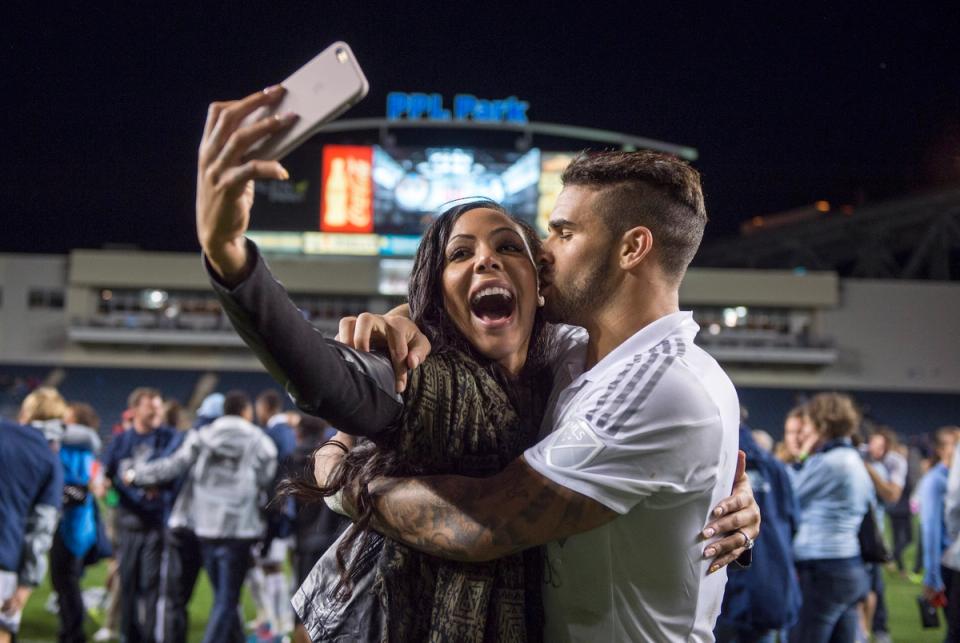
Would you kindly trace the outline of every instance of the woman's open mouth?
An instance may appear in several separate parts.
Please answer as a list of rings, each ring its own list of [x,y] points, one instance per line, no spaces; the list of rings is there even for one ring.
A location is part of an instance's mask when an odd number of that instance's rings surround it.
[[[490,286],[478,290],[470,299],[470,310],[482,325],[489,328],[497,328],[507,325],[512,319],[516,306],[515,297],[510,291],[503,287],[497,286]]]

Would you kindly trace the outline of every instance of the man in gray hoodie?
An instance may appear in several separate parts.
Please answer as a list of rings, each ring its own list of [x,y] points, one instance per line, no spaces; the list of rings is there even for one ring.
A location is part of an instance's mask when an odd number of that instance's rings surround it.
[[[260,505],[261,493],[273,480],[277,464],[276,448],[268,436],[252,423],[253,407],[245,392],[233,391],[224,396],[224,415],[202,430],[190,432],[180,447],[168,457],[138,464],[124,474],[125,483],[139,485],[153,485],[174,479],[189,470],[189,475],[175,503],[168,524],[172,528],[185,527],[193,530],[201,542],[204,565],[214,590],[214,601],[203,641],[243,640],[243,630],[237,609],[243,580],[251,564],[251,546],[264,536],[265,528]]]

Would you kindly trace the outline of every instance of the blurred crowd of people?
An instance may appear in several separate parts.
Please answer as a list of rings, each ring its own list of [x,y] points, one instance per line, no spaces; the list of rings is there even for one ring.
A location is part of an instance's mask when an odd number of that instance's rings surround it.
[[[138,387],[130,393],[122,420],[101,438],[99,417],[87,403],[66,401],[55,388],[38,386],[24,398],[16,421],[1,420],[0,458],[0,643],[16,636],[26,601],[49,569],[60,622],[59,641],[85,641],[84,624],[90,606],[85,604],[80,582],[88,565],[109,559],[103,622],[93,640],[186,642],[188,635],[188,607],[200,570],[205,569],[214,593],[203,640],[308,640],[295,623],[289,598],[319,557],[345,526],[345,519],[319,504],[299,508],[293,499],[276,493],[281,481],[293,475],[311,475],[313,450],[335,431],[320,419],[284,410],[284,398],[275,390],[265,390],[253,401],[242,391],[209,394],[195,411],[193,423],[181,405],[154,388]],[[245,582],[258,612],[253,622],[244,624],[239,600]]]
[[[883,568],[921,584],[923,607],[929,612],[943,609],[950,641],[960,640],[960,469],[960,458],[955,458],[960,427],[950,426],[912,437],[911,444],[904,443],[892,428],[864,419],[853,397],[837,393],[819,393],[785,414],[782,442],[775,442],[768,432],[750,429],[744,409],[740,446],[747,454],[747,466],[764,522],[762,537],[757,541],[752,567],[731,572],[717,629],[718,641],[776,642],[890,641]],[[917,553],[912,564],[904,559],[904,551],[915,540]],[[919,534],[915,539],[914,522],[919,513]]]
[[[96,412],[85,402],[68,402],[52,387],[37,387],[23,401],[16,421],[3,420],[0,456],[0,642],[17,631],[25,602],[48,570],[60,620],[59,641],[84,641],[85,605],[80,583],[86,566],[109,559],[104,621],[94,640],[186,641],[188,630],[188,606],[201,568],[207,572],[214,593],[205,641],[254,639],[274,642],[289,637],[308,640],[296,625],[288,599],[346,524],[322,504],[299,505],[276,492],[281,479],[310,472],[312,451],[335,431],[320,419],[285,411],[282,395],[269,389],[253,400],[240,391],[207,395],[190,421],[181,405],[152,388],[138,387],[131,392],[122,421],[112,428],[105,449]],[[765,524],[749,568],[731,572],[716,632],[718,641],[890,641],[882,567],[921,582],[924,599],[931,609],[942,608],[952,641],[960,637],[960,460],[956,456],[959,427],[943,427],[905,444],[891,428],[864,421],[852,397],[821,392],[786,414],[782,442],[748,426],[746,410],[739,440]],[[890,554],[878,558],[864,538],[869,525],[879,526]],[[258,612],[253,623],[241,622],[240,595],[245,582]],[[914,561],[903,559],[908,544],[917,543]],[[920,514],[919,535],[914,534],[915,515]]]

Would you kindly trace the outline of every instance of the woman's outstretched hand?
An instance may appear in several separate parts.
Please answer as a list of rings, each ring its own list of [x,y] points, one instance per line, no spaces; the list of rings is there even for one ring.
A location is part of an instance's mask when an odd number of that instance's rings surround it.
[[[286,180],[290,176],[279,162],[244,158],[252,144],[263,138],[288,127],[296,121],[297,116],[291,113],[263,118],[252,124],[240,127],[245,118],[259,108],[276,104],[284,94],[283,87],[276,85],[236,101],[217,102],[210,104],[198,155],[196,215],[198,240],[211,265],[227,284],[236,283],[243,279],[247,258],[244,236],[249,224],[250,210],[254,199],[254,179],[271,179]]]

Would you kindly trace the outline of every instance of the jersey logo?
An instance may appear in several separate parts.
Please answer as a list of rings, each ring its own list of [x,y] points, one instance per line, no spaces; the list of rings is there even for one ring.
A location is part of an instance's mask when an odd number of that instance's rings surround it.
[[[567,421],[556,431],[549,445],[546,449],[546,461],[549,466],[557,468],[572,468],[584,465],[594,458],[604,447],[603,443],[585,420],[578,418]]]

